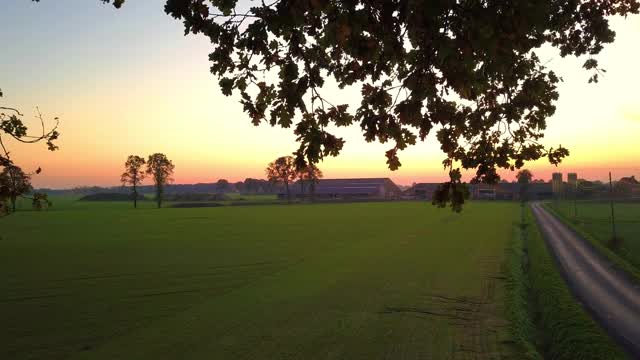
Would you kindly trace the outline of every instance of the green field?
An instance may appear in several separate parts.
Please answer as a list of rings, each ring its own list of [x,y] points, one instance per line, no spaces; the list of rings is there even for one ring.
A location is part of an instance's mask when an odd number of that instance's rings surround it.
[[[109,201],[78,201],[84,195],[53,195],[49,197],[53,205],[48,211],[74,210],[85,209],[85,210],[114,208],[112,209],[125,209],[133,206],[133,203]],[[212,203],[218,203],[221,205],[238,205],[267,204],[271,203],[278,204],[285,204],[286,200],[278,200],[277,195],[269,194],[249,194],[227,193],[228,200],[212,201],[205,201]],[[141,200],[137,202],[140,209],[152,209],[157,207],[153,194],[145,194],[146,200]],[[24,198],[18,198],[16,204],[17,210],[28,211],[32,211],[32,204],[30,199]],[[169,201],[163,201],[163,207],[171,207],[176,204],[181,202]],[[183,202],[196,203],[201,201],[181,201]]]
[[[613,233],[611,219],[611,210],[610,203],[605,201],[579,201],[575,204],[571,201],[563,201],[551,203],[552,208],[556,210],[575,225],[582,229],[606,246],[611,238]],[[640,267],[640,202],[618,202],[614,204],[616,234],[623,239],[621,248],[615,250],[618,254],[637,267]]]
[[[1,359],[50,359],[73,358],[108,359],[452,359],[498,359],[513,354],[504,308],[503,264],[518,214],[516,203],[472,203],[460,215],[419,202],[205,208],[201,209],[131,209],[128,203],[78,203],[70,199],[58,199],[56,206],[49,212],[22,211],[1,219],[0,262],[0,317]]]

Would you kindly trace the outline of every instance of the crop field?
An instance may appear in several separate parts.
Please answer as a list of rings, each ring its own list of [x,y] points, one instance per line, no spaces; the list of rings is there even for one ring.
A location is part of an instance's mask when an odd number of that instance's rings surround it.
[[[577,226],[589,233],[599,241],[606,245],[612,237],[613,232],[612,228],[610,203],[606,201],[578,201],[575,206],[572,201],[553,202],[551,206],[558,211]],[[616,233],[622,240],[621,248],[616,250],[622,257],[636,266],[640,268],[640,202],[616,202],[614,205]]]
[[[505,313],[503,263],[518,214],[516,203],[471,203],[460,215],[417,202],[202,208],[196,209],[132,209],[125,203],[77,203],[70,199],[58,199],[57,204],[48,212],[23,211],[0,219],[2,238],[0,242],[0,359],[394,359],[504,359],[513,355]]]

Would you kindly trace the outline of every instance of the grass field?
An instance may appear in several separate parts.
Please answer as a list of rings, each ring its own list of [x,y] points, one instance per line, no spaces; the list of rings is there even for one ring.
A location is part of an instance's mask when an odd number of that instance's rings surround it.
[[[59,201],[51,212],[23,211],[1,219],[2,235],[0,242],[0,339],[0,359],[60,359],[64,358],[127,359],[500,359],[514,354],[504,312],[503,264],[518,212],[516,203],[478,203],[467,205],[461,216],[418,202],[205,208],[201,209],[130,209],[128,204],[100,203],[76,203],[71,199]]]
[[[78,201],[84,195],[53,195],[49,197],[53,205],[50,210],[51,211],[87,209],[85,210],[110,208],[121,209],[126,209],[133,206],[132,202],[88,201]],[[248,194],[228,193],[227,196],[230,200],[212,201],[224,205],[242,205],[246,203],[255,204],[266,203],[284,203],[287,201],[278,200],[277,195],[269,194]],[[138,207],[142,209],[151,209],[156,208],[156,202],[153,200],[154,194],[145,194],[146,200],[142,201],[138,201]],[[18,198],[16,204],[17,210],[31,211],[32,207],[31,200],[23,198]],[[170,207],[178,202],[163,201],[163,207]],[[199,201],[190,201],[194,203]]]
[[[549,204],[573,223],[594,237],[604,245],[607,245],[612,236],[611,209],[609,202],[603,201],[577,201],[575,208],[573,201],[562,201]],[[616,221],[616,232],[623,240],[621,248],[615,250],[618,254],[637,267],[640,267],[640,202],[619,202],[614,204],[614,208]]]

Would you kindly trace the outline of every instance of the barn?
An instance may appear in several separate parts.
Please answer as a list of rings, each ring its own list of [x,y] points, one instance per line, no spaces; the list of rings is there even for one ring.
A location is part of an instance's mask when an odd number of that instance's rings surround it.
[[[474,184],[470,185],[471,198],[479,200],[519,200],[521,195],[521,184],[517,183],[499,183],[497,184]],[[527,187],[527,198],[530,200],[542,200],[553,198],[552,183],[530,183]]]
[[[317,199],[343,199],[347,200],[354,199],[367,200],[365,199],[378,200],[391,200],[401,198],[402,192],[399,187],[389,178],[354,178],[350,179],[321,179],[316,182],[314,194]],[[290,185],[290,190],[292,198],[305,198],[310,197],[310,187],[308,183],[301,184],[299,181]],[[279,198],[286,198],[286,192],[279,192]]]
[[[405,191],[405,196],[410,199],[414,199],[431,200],[435,191],[436,191],[441,184],[439,183],[417,183]]]

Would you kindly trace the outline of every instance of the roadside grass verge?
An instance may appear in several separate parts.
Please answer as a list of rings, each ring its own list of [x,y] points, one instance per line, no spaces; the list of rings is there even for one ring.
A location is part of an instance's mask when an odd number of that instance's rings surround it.
[[[533,312],[532,316],[537,329],[536,340],[537,347],[546,359],[612,359],[626,359],[625,354],[586,312],[570,292],[564,280],[561,276],[536,223],[530,208],[527,212],[527,222],[533,225],[527,227],[525,242],[529,261],[528,272],[528,278],[530,286],[530,297]]]
[[[525,360],[542,359],[540,354],[535,347],[535,340],[536,332],[535,325],[532,320],[532,312],[530,298],[530,286],[527,272],[528,264],[528,258],[524,246],[524,237],[523,228],[518,224],[514,224],[513,229],[513,235],[510,243],[506,250],[505,274],[506,278],[505,288],[506,288],[505,304],[506,316],[510,322],[510,332],[514,338],[514,345],[521,355],[521,359]]]
[[[543,204],[544,208],[555,216],[572,230],[588,241],[598,252],[606,257],[616,268],[624,273],[635,283],[640,283],[640,270],[626,259],[624,256],[615,252],[605,245],[605,240],[600,239],[576,224],[563,212],[556,209],[548,204]]]

